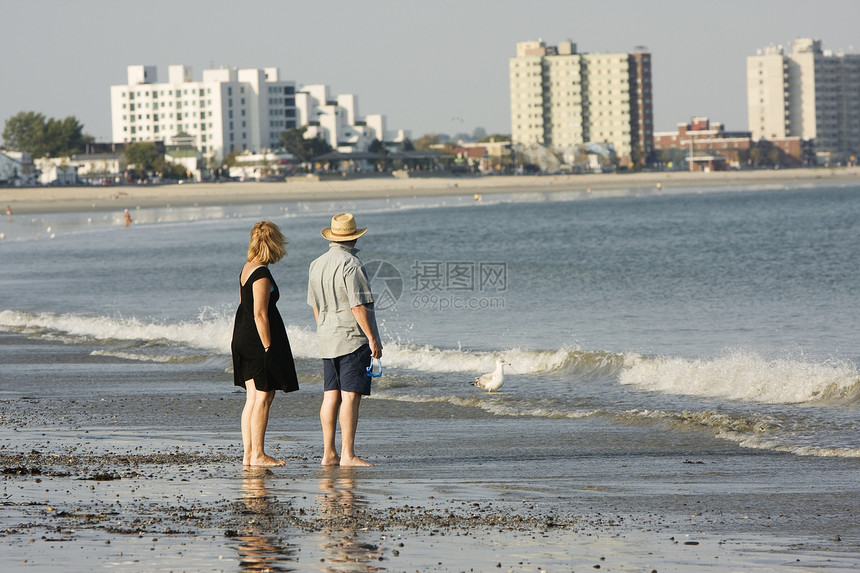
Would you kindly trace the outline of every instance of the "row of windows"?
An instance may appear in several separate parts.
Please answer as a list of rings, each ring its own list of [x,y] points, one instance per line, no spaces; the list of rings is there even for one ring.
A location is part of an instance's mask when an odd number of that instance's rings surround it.
[[[295,97],[285,97],[283,98],[268,98],[268,102],[270,106],[277,105],[285,106],[290,107],[295,107]]]
[[[165,90],[158,91],[154,90],[152,92],[148,91],[125,92],[121,92],[121,97],[132,99],[146,97],[158,98],[159,96],[165,96]],[[211,88],[202,88],[196,89],[190,89],[190,95],[202,97],[206,94],[211,94]],[[176,90],[175,95],[178,97],[184,95],[189,95],[189,89],[183,90]],[[167,90],[167,96],[174,96],[174,91],[173,89]]]
[[[136,108],[145,109],[151,108],[155,110],[159,109],[159,102],[152,102],[151,107],[149,102],[138,103]],[[130,111],[134,111],[136,107],[136,103],[128,103],[130,104],[123,103],[121,107],[126,110],[127,104]],[[197,100],[194,100],[185,102],[186,107],[197,107]],[[161,103],[161,107],[174,107],[174,102],[171,101]],[[199,107],[206,107],[207,103],[207,100],[199,100]],[[183,101],[175,101],[177,110],[182,108]],[[211,107],[213,101],[210,99],[208,103]]]
[[[294,95],[295,91],[294,86],[268,86],[267,93],[271,95],[275,94]]]
[[[136,120],[141,121],[145,119],[148,120],[159,121],[159,114],[133,114],[122,116],[123,121],[128,121],[133,122]],[[161,116],[162,122],[165,118],[174,119],[174,113],[163,114]],[[212,112],[201,111],[199,117],[212,117]],[[187,117],[198,117],[197,112],[189,112],[184,114]],[[175,115],[177,120],[181,120],[184,113],[177,112]]]
[[[269,109],[269,116],[271,117],[280,116],[293,118],[296,117],[296,109]]]

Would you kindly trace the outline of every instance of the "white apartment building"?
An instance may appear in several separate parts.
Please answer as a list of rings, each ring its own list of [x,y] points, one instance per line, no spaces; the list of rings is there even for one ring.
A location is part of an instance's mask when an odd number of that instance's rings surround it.
[[[342,94],[331,100],[326,84],[302,86],[296,94],[296,107],[300,126],[308,126],[305,137],[319,137],[328,142],[335,150],[343,152],[366,151],[374,139],[396,148],[410,135],[404,130],[390,131],[386,130],[386,119],[384,115],[374,114],[361,117],[358,110],[358,96],[351,94]]]
[[[278,68],[246,69],[225,68],[204,70],[202,81],[193,80],[190,67],[182,65],[169,65],[167,83],[158,83],[156,66],[128,66],[128,85],[111,85],[112,140],[125,143],[162,141],[171,146],[176,138],[186,141],[190,138],[203,156],[219,159],[230,153],[248,150],[255,152],[276,146],[282,132],[297,126],[294,82],[280,80]]]
[[[753,139],[772,140],[793,137],[814,141],[816,153],[825,160],[843,160],[860,152],[860,55],[839,53],[823,50],[820,40],[801,38],[792,42],[792,54],[785,54],[782,46],[770,46],[747,58],[748,120]]]
[[[635,154],[644,159],[651,153],[653,146],[653,125],[650,54],[644,51],[633,53],[593,54],[577,53],[576,45],[569,40],[550,47],[540,40],[517,43],[517,56],[509,60],[512,137],[513,144],[529,145],[535,143],[560,151],[590,143],[613,147],[623,163],[629,163]]]
[[[128,66],[128,84],[111,86],[111,109],[113,142],[163,141],[166,145],[190,142],[206,157],[219,160],[231,152],[263,153],[276,147],[283,131],[308,125],[305,137],[322,137],[338,151],[365,151],[374,139],[396,146],[409,136],[407,131],[386,131],[386,116],[379,114],[359,116],[357,96],[349,94],[330,99],[326,85],[309,85],[296,92],[295,82],[281,80],[278,68],[252,69],[222,68],[203,70],[202,81],[193,80],[190,67],[172,64],[168,69],[168,83],[158,83],[156,66]]]

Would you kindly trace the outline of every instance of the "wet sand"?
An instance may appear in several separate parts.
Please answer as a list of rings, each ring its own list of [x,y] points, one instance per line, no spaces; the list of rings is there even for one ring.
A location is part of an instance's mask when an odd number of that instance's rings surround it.
[[[645,190],[682,188],[733,187],[752,185],[794,185],[807,183],[860,181],[860,168],[739,171],[704,173],[677,172],[540,176],[418,177],[407,179],[380,177],[341,179],[292,178],[283,183],[234,182],[173,185],[139,185],[96,187],[41,187],[20,189],[0,188],[0,206],[9,205],[15,214],[74,211],[104,211],[151,207],[246,204],[315,200],[349,200],[373,198],[452,195],[480,193],[543,193],[553,191],[572,191],[595,192],[624,189]]]
[[[0,383],[0,509],[0,566],[5,570],[112,570],[489,571],[742,571],[851,570],[860,564],[856,514],[845,509],[857,506],[853,460],[833,460],[822,474],[819,462],[786,455],[741,453],[728,446],[722,451],[699,452],[688,458],[645,451],[615,458],[595,454],[605,429],[571,421],[565,432],[577,433],[583,449],[564,460],[541,452],[559,425],[535,421],[532,431],[509,446],[504,418],[479,421],[492,437],[482,450],[474,445],[475,420],[453,420],[438,428],[436,415],[414,420],[408,437],[402,427],[402,414],[391,414],[392,404],[369,399],[363,409],[360,451],[378,465],[371,468],[321,468],[318,427],[319,384],[303,379],[303,392],[275,399],[267,442],[270,453],[288,462],[283,468],[243,469],[237,424],[243,396],[213,372],[216,383],[190,383],[178,393],[158,392],[165,380],[112,391],[95,380],[89,393],[74,392],[62,379],[55,395],[37,396],[38,382],[15,391]],[[693,451],[691,444],[679,444],[679,449]]]
[[[105,568],[126,571],[150,570],[453,571],[581,571],[692,571],[715,570],[774,571],[815,568],[849,570],[858,565],[857,552],[833,534],[826,542],[778,532],[748,531],[742,522],[735,533],[709,531],[709,520],[736,519],[700,506],[681,516],[672,511],[632,513],[613,509],[570,514],[553,506],[551,500],[499,498],[491,483],[471,483],[468,489],[455,483],[387,475],[385,471],[341,468],[321,469],[311,454],[286,454],[287,468],[245,470],[238,468],[232,446],[203,435],[195,446],[162,441],[166,453],[132,453],[147,447],[129,440],[127,453],[113,449],[97,453],[60,435],[43,436],[26,431],[35,448],[0,455],[3,478],[2,524],[0,565],[6,570],[79,570]],[[88,440],[107,440],[110,435],[90,432]]]

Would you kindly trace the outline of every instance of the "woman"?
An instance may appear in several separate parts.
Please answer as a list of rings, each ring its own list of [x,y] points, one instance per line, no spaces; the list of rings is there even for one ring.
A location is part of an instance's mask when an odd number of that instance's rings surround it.
[[[262,220],[252,228],[246,262],[239,277],[240,289],[240,303],[236,314],[231,348],[233,357],[234,384],[246,388],[246,400],[241,419],[241,426],[244,449],[243,466],[283,466],[286,462],[264,454],[264,439],[271,405],[277,389],[289,392],[298,390],[298,383],[290,345],[284,324],[276,305],[280,292],[267,266],[281,260],[286,254],[285,246],[288,242],[276,224]]]

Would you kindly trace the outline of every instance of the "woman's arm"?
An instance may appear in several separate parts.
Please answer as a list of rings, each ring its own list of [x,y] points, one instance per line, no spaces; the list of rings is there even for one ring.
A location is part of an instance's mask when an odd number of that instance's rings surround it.
[[[270,329],[268,315],[268,305],[272,283],[268,278],[262,278],[255,281],[253,285],[254,307],[254,319],[263,348],[268,349],[271,343]]]

